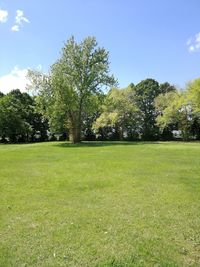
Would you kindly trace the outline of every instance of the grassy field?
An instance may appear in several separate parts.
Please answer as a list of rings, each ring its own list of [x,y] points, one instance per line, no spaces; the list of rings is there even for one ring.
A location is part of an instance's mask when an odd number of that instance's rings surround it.
[[[82,267],[89,266],[114,267],[135,266],[200,266],[200,143],[85,143],[77,146],[59,142],[21,145],[0,145],[0,201],[1,205],[0,224],[0,267],[15,266],[26,267],[33,266],[43,267],[72,266]]]

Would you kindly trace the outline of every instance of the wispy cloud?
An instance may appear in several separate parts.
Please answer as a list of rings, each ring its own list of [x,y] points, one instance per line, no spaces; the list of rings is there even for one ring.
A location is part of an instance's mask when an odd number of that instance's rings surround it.
[[[0,23],[4,23],[7,22],[8,16],[8,11],[6,10],[0,9]]]
[[[15,23],[12,27],[11,30],[17,32],[20,30],[24,23],[30,23],[29,19],[24,16],[24,14],[23,10],[19,10],[19,8],[16,12]]]
[[[188,40],[186,44],[187,44],[189,52],[200,52],[200,32],[198,33],[193,37]]]
[[[0,76],[0,91],[4,93],[8,93],[10,91],[14,89],[20,89],[22,92],[26,90],[26,86],[28,82],[26,75],[28,70],[26,69],[21,69],[17,66],[15,66],[11,71],[11,72],[3,76]]]

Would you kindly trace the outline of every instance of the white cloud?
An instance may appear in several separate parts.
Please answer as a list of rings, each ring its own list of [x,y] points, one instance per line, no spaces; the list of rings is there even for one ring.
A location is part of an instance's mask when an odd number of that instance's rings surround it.
[[[20,30],[23,25],[23,23],[30,23],[30,20],[29,22],[28,18],[25,17],[24,14],[23,10],[19,10],[19,8],[16,12],[15,23],[12,27],[11,30],[16,32]]]
[[[29,23],[29,20],[24,16],[24,12],[22,10],[18,10],[17,9],[16,14],[15,20],[16,24],[21,25],[23,21],[24,22]]]
[[[0,9],[0,23],[4,23],[7,22],[8,16],[8,11],[6,10]]]
[[[4,93],[8,93],[10,91],[14,89],[19,89],[23,92],[26,91],[26,86],[28,83],[28,81],[26,77],[28,69],[20,69],[19,67],[15,66],[11,71],[11,72],[3,76],[0,76],[0,91]]]
[[[16,32],[19,31],[19,25],[16,25],[12,26],[11,30]]]
[[[194,36],[195,37],[189,39],[187,42],[187,44],[189,52],[200,52],[200,32],[198,33]]]

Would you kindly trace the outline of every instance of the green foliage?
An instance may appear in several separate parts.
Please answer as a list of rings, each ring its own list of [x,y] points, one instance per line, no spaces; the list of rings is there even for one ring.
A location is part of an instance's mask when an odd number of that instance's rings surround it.
[[[103,48],[99,47],[94,37],[88,37],[78,43],[73,36],[64,44],[59,58],[51,67],[49,73],[43,73],[37,70],[28,70],[28,77],[31,83],[26,87],[33,96],[28,99],[28,95],[22,95],[18,91],[12,92],[12,100],[5,96],[0,91],[0,132],[1,138],[9,137],[14,140],[18,135],[31,136],[32,141],[39,130],[42,135],[41,141],[46,139],[45,133],[49,126],[52,134],[63,134],[68,137],[73,143],[77,143],[83,140],[127,140],[169,140],[173,139],[173,130],[177,129],[181,131],[183,139],[195,138],[200,139],[200,78],[193,81],[188,84],[185,92],[177,92],[175,87],[167,82],[159,84],[156,80],[150,78],[143,80],[135,85],[132,82],[127,88],[123,89],[113,88],[118,85],[113,75],[110,75],[109,64],[109,53]],[[109,88],[112,88],[106,93]]]
[[[26,119],[29,114],[27,113],[31,110],[29,110],[30,99],[28,95],[26,94],[21,94],[19,90],[14,90],[7,94],[7,95],[0,98],[0,135],[3,139],[8,136],[10,141],[13,142],[17,141],[17,137],[21,135],[25,135],[30,133],[32,129],[30,124],[28,123]]]
[[[4,96],[4,95],[1,91],[0,94],[0,98]]]
[[[79,142],[81,139],[81,131],[83,128],[82,122],[86,119],[86,115],[91,112],[93,105],[91,105],[94,98],[100,96],[102,92],[102,87],[106,88],[108,86],[114,85],[115,81],[114,77],[109,75],[109,69],[108,52],[103,48],[99,48],[94,37],[85,38],[81,43],[77,43],[72,36],[63,47],[60,59],[58,59],[56,63],[52,65],[49,76],[30,70],[28,75],[32,82],[32,87],[38,91],[38,97],[42,107],[43,112],[48,116],[51,126],[61,123],[63,127],[69,129],[72,142]]]
[[[46,132],[48,128],[47,122],[42,118],[41,114],[37,113],[35,109],[35,99],[26,93],[22,93],[18,90],[13,90],[9,93],[7,95],[3,95],[0,99],[0,134],[2,141],[6,141],[6,138],[8,138],[10,142],[21,142],[34,141],[34,135],[39,132],[41,136],[41,140],[45,140]]]
[[[159,86],[160,92],[160,94],[165,94],[171,92],[175,92],[176,90],[175,86],[172,85],[167,82],[160,84]]]
[[[139,118],[138,118],[140,122],[140,130],[141,138],[145,140],[158,139],[159,130],[157,126],[156,125],[156,120],[157,114],[154,105],[154,101],[156,97],[160,94],[161,90],[158,82],[152,79],[146,79],[137,84],[134,89],[135,91],[134,100],[135,104],[139,110],[140,112]]]
[[[107,127],[112,127],[118,135],[119,140],[123,140],[125,132],[127,135],[127,128],[130,127],[134,128],[134,123],[135,123],[134,119],[136,114],[138,110],[137,109],[133,104],[132,100],[133,94],[133,89],[130,87],[124,89],[120,89],[114,88],[109,91],[105,99],[103,107],[102,106],[103,111],[100,116],[96,121],[93,126],[93,129],[97,131],[102,128]]]
[[[193,119],[192,123],[191,130],[192,135],[198,139],[199,141],[200,137],[200,78],[198,78],[188,83],[186,90],[187,88],[187,93],[188,97],[192,110]]]
[[[188,94],[192,104],[194,112],[199,113],[200,113],[200,78],[198,78],[191,82],[187,85]]]
[[[172,131],[177,125],[182,132],[184,139],[188,139],[192,128],[192,126],[196,136],[200,136],[198,132],[198,119],[200,122],[200,83],[199,79],[189,84],[190,97],[186,100],[181,97],[170,106],[173,112],[168,109],[164,111],[164,107],[159,106],[169,102],[165,98],[176,94],[176,88],[167,82],[160,84],[155,80],[150,78],[142,81],[136,85],[130,84],[127,89],[119,90],[114,88],[104,97],[103,92],[108,87],[116,84],[114,77],[109,75],[109,69],[108,52],[103,48],[99,48],[94,37],[86,38],[78,44],[72,36],[64,46],[59,59],[52,66],[49,74],[44,74],[37,71],[29,71],[28,75],[31,81],[31,88],[38,93],[36,99],[40,112],[48,119],[51,128],[53,132],[64,132],[69,131],[71,141],[75,143],[82,139],[95,138],[94,131],[99,134],[104,138],[104,132],[107,140],[109,134],[115,135],[115,138],[121,140],[126,136],[129,139],[156,140],[173,137]],[[155,107],[155,100],[161,93],[160,103],[157,102]],[[194,111],[196,116],[193,121],[192,118]],[[101,100],[105,97],[103,105]]]
[[[163,129],[168,125],[172,124],[176,124],[178,126],[178,130],[181,130],[182,136],[184,140],[188,140],[190,136],[190,132],[193,120],[192,108],[191,107],[190,101],[189,101],[187,92],[170,92],[168,93],[159,95],[156,100],[155,104],[160,114],[157,118],[157,122],[160,128]]]

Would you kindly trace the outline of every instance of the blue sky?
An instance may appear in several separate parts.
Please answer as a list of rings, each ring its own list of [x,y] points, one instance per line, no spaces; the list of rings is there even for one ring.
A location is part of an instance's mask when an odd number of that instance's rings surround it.
[[[199,17],[200,9],[200,0],[194,0],[125,0],[59,0],[55,1],[43,0],[0,0],[0,32],[1,36],[0,47],[0,90],[5,92],[18,86],[23,90],[25,86],[25,76],[27,68],[41,68],[45,72],[55,62],[65,41],[73,34],[78,41],[89,35],[95,36],[100,46],[104,46],[110,53],[111,71],[119,81],[119,86],[124,87],[132,82],[136,83],[147,78],[153,78],[160,82],[167,81],[183,88],[188,81],[200,76],[200,21]]]

